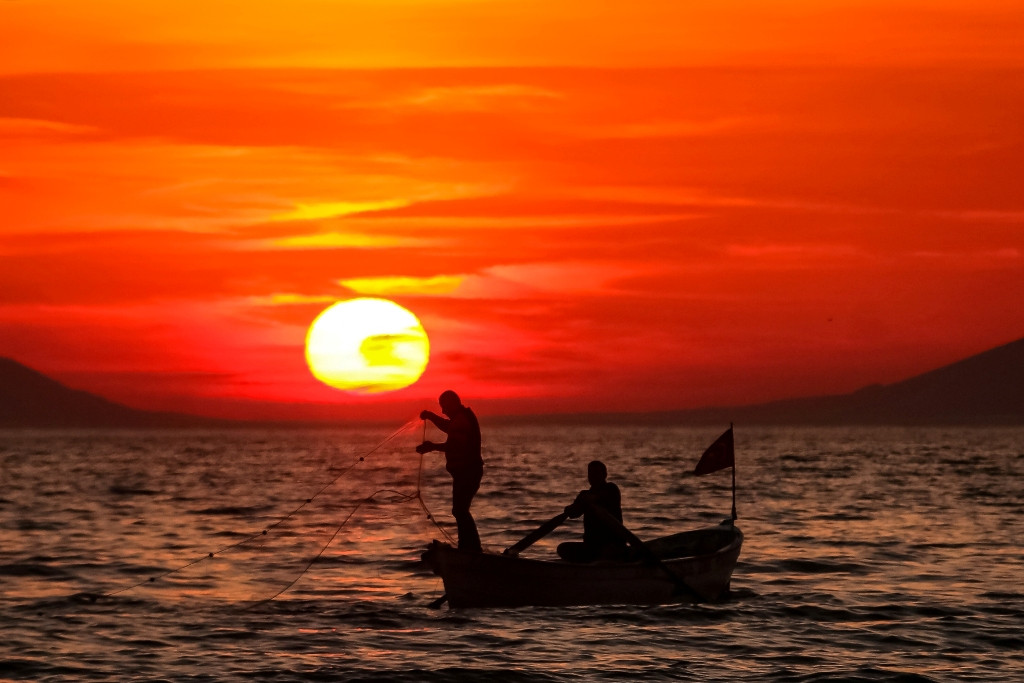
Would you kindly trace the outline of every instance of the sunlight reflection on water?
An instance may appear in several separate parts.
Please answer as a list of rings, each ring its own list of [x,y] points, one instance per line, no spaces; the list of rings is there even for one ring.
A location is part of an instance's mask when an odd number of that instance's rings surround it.
[[[308,503],[303,503],[388,434],[378,431],[173,433],[0,433],[4,489],[0,496],[0,573],[5,641],[0,647],[0,677],[121,680],[124,671],[169,680],[211,675],[218,681],[278,676],[300,680],[378,676],[395,680],[456,680],[484,675],[558,681],[609,675],[633,679],[818,680],[819,674],[886,681],[911,672],[932,681],[971,677],[1010,681],[1024,676],[1019,657],[1024,600],[1020,589],[1024,431],[1020,429],[737,429],[738,513],[747,539],[733,580],[734,598],[722,605],[436,611],[425,606],[442,592],[441,582],[418,563],[419,552],[439,532],[418,503],[389,493],[362,505],[332,541],[332,536],[357,504],[379,488],[414,494],[421,461],[411,449],[422,435],[410,429]],[[555,514],[585,485],[585,462],[600,457],[622,489],[626,524],[643,539],[720,521],[730,508],[729,474],[688,477],[699,454],[721,430],[624,427],[581,428],[528,426],[486,428],[486,478],[473,508],[486,547],[500,551]],[[436,454],[425,459],[421,488],[427,507],[450,533],[449,480]],[[581,533],[578,520],[558,530],[528,551],[533,556],[553,555],[555,544]],[[96,602],[87,597],[140,583],[139,587]],[[151,577],[198,559],[196,564],[150,584]],[[297,579],[296,584],[273,602],[253,605]]]

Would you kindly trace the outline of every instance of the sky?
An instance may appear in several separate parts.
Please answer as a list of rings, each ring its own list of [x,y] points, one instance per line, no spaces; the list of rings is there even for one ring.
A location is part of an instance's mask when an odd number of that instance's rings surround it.
[[[869,384],[895,382],[1024,336],[1024,13],[1020,0],[925,1],[535,0],[246,0],[0,0],[0,353],[74,386],[140,408],[254,419],[411,417],[450,387],[482,414],[669,410],[848,392]],[[303,345],[310,322],[331,303],[359,296],[387,297],[416,314],[430,339],[430,361],[420,381],[398,392],[350,395],[317,382],[305,364]]]

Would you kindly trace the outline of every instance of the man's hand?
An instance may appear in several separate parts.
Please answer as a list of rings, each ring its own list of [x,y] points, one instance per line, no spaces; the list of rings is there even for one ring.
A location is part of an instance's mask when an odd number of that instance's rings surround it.
[[[426,410],[422,410],[419,416],[420,420],[426,420],[430,418],[435,415],[432,411]]]
[[[577,496],[573,504],[585,509],[585,508],[596,503],[597,499],[594,493],[589,490],[581,490]]]
[[[416,452],[420,454],[424,454],[435,450],[436,446],[434,442],[429,441],[425,441],[416,447]]]

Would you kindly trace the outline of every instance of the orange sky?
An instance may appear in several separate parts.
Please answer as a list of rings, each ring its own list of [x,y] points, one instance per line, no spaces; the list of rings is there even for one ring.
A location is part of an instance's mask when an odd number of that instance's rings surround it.
[[[1024,336],[1024,46],[1024,6],[1017,1],[943,2],[567,2],[460,0],[301,0],[290,2],[0,0],[0,352],[73,385],[134,406],[244,417],[407,417],[445,388],[454,388],[483,413],[670,409],[837,392],[898,380]],[[431,340],[431,363],[419,383],[393,394],[357,398],[320,385],[306,369],[301,344],[310,321],[332,301],[363,295],[389,297],[418,314]]]

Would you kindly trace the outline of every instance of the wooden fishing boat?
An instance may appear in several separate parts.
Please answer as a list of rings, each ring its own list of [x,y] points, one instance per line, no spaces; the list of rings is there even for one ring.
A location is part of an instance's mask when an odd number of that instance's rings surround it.
[[[449,603],[454,608],[471,607],[556,606],[614,604],[655,604],[675,602],[719,601],[728,595],[731,577],[739,556],[743,539],[742,531],[729,519],[716,526],[679,533],[646,542],[634,561],[604,561],[582,564],[563,561],[522,558],[513,553],[465,552],[435,540],[421,556],[428,567],[442,578]]]
[[[576,499],[597,522],[629,546],[632,560],[574,563],[563,560],[520,559],[519,553],[558,527],[570,516],[572,505],[500,554],[461,551],[435,539],[421,557],[431,570],[442,578],[447,594],[430,604],[437,607],[447,600],[452,607],[494,607],[620,604],[656,604],[672,602],[714,602],[726,597],[743,542],[743,534],[736,526],[736,485],[733,429],[732,425],[704,451],[693,471],[693,475],[704,475],[728,468],[732,469],[732,515],[717,526],[678,533],[644,543],[625,527],[619,519],[587,497]]]

